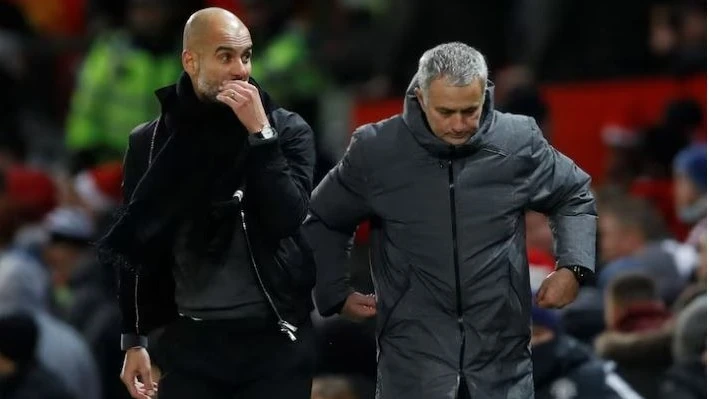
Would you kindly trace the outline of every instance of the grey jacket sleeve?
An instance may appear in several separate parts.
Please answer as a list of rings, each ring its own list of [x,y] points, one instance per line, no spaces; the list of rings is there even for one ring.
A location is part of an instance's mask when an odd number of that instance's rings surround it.
[[[541,131],[532,118],[528,119],[533,132],[531,142],[531,160],[534,168],[529,180],[529,208],[549,216],[556,245],[556,257],[560,266],[575,265],[581,266],[594,270],[595,266],[597,213],[594,198],[590,188],[591,177],[582,170],[570,159],[553,148],[543,137]]]
[[[313,192],[310,205],[310,211],[305,223],[305,233],[313,251],[317,273],[315,296],[317,306],[321,315],[328,316],[340,311],[348,295],[352,292],[349,282],[349,275],[346,265],[351,238],[358,224],[369,216],[369,180],[361,141],[363,132],[355,132],[348,149],[341,161],[330,171]]]

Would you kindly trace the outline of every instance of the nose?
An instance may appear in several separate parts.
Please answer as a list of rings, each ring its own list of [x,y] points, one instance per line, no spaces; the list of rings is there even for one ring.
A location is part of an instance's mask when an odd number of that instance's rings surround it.
[[[465,118],[459,113],[457,113],[454,117],[452,128],[457,133],[462,133],[468,130],[468,128],[465,122]]]
[[[247,76],[248,72],[245,63],[240,60],[233,62],[230,69],[230,73],[235,80],[245,80]]]

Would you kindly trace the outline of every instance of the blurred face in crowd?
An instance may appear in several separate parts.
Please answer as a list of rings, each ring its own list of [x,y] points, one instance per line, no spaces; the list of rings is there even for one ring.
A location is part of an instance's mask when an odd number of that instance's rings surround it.
[[[693,222],[704,215],[706,207],[704,200],[704,194],[700,192],[694,183],[684,174],[679,173],[674,176],[673,184],[674,190],[674,200],[677,211],[677,215],[683,220],[689,222]]]
[[[182,57],[184,68],[191,78],[196,95],[204,101],[217,102],[216,97],[219,92],[219,87],[225,82],[231,80],[248,81],[251,72],[252,42],[249,31],[243,23],[230,13],[214,11],[214,13],[206,16],[207,21],[197,21],[190,38],[186,40],[187,44]]]
[[[605,170],[606,180],[610,183],[622,186],[627,186],[632,181],[638,170],[638,156],[636,148],[611,147],[610,146],[605,164]]]
[[[66,243],[58,242],[52,242],[43,250],[43,259],[52,271],[52,278],[55,284],[59,285],[63,285],[67,283],[73,271],[78,264],[79,259],[82,255],[82,251],[80,247]]]
[[[263,1],[250,1],[245,5],[244,10],[246,19],[249,23],[250,30],[255,37],[263,37],[263,34],[273,27],[272,21],[275,14],[275,12],[271,3]]]
[[[700,43],[704,40],[706,40],[707,30],[707,18],[706,11],[699,7],[698,8],[690,7],[685,9],[680,17],[681,21],[681,28],[680,32],[684,41],[689,44],[695,44]]]
[[[428,90],[416,89],[416,95],[432,131],[440,139],[451,145],[461,145],[466,143],[475,133],[479,127],[484,101],[484,86],[480,80],[474,79],[471,84],[464,86],[456,86],[450,83],[445,76],[431,81]]]
[[[128,22],[131,32],[139,37],[146,39],[155,39],[160,38],[164,35],[167,28],[172,21],[173,15],[172,7],[164,1],[146,0],[134,0],[128,10]]]
[[[604,262],[608,262],[632,255],[644,245],[644,241],[641,234],[638,230],[628,226],[623,225],[614,214],[600,211],[598,226],[600,235],[601,247],[601,257]]]
[[[549,253],[553,253],[553,235],[546,216],[543,214],[531,211],[526,213],[526,240],[528,248],[534,248]]]

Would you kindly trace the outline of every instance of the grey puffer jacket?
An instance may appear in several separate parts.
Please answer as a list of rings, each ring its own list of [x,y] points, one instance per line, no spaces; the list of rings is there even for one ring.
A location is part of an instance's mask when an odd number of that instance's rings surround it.
[[[306,229],[317,265],[316,302],[323,315],[339,312],[350,290],[345,268],[346,248],[359,221],[371,220],[371,266],[377,295],[378,399],[455,398],[463,382],[473,398],[533,398],[532,360],[529,349],[531,296],[525,241],[524,211],[530,209],[549,214],[553,223],[559,265],[581,265],[594,269],[596,216],[594,199],[589,189],[590,177],[546,142],[532,118],[494,111],[492,83],[488,84],[480,128],[467,144],[455,147],[438,139],[429,129],[415,95],[413,82],[406,94],[404,113],[357,129],[346,155],[314,191]]]

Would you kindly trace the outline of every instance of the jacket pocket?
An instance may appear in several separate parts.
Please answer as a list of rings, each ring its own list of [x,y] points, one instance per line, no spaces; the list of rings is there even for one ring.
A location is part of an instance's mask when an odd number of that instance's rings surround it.
[[[506,329],[511,335],[530,334],[532,297],[530,288],[528,272],[527,268],[517,264],[513,259],[508,259],[508,276],[509,280],[508,289],[508,302],[510,310],[510,329]],[[524,272],[527,273],[526,278]]]

